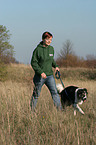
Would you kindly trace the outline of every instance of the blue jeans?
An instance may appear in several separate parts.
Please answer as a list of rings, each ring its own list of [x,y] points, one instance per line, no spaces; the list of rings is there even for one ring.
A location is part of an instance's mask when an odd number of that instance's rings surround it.
[[[32,96],[30,105],[32,110],[35,110],[36,105],[38,100],[38,98],[40,95],[41,89],[44,84],[47,86],[51,94],[54,104],[58,109],[62,109],[61,104],[60,98],[58,93],[57,92],[55,81],[54,77],[52,76],[54,75],[49,76],[48,75],[46,79],[44,79],[40,76],[36,75],[35,75],[33,79],[33,81],[35,85],[33,92],[33,95]]]

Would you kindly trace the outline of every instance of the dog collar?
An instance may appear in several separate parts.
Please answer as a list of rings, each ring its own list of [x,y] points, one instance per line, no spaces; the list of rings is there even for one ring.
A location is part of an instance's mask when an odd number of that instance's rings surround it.
[[[77,94],[78,90],[83,89],[81,88],[77,88],[75,92],[75,103],[77,103]]]

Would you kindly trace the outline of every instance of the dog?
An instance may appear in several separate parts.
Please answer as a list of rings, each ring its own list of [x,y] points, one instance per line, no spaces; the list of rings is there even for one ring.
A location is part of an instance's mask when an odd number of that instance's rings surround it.
[[[80,88],[76,86],[69,86],[65,88],[60,84],[57,84],[56,87],[59,94],[61,98],[62,109],[63,107],[63,110],[66,104],[68,106],[73,105],[74,109],[74,117],[76,114],[76,110],[78,110],[82,115],[86,114],[84,112],[79,106],[80,105],[84,102],[85,102],[87,98],[88,92],[86,88]]]

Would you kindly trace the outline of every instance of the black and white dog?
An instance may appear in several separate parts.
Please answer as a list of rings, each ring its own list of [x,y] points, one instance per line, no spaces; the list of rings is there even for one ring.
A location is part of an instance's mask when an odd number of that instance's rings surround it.
[[[81,114],[85,115],[84,114],[83,110],[79,107],[79,104],[81,104],[86,101],[87,97],[87,95],[88,93],[86,88],[81,88],[74,86],[69,86],[65,88],[62,88],[64,87],[60,84],[58,84],[56,85],[57,89],[57,90],[61,98],[61,102],[63,109],[65,105],[69,105],[67,106],[73,105],[74,109],[74,115],[76,115],[76,110],[78,110]]]

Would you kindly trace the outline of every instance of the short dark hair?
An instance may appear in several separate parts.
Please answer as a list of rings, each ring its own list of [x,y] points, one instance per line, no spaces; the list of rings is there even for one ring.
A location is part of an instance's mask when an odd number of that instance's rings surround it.
[[[53,35],[49,32],[46,31],[46,33],[45,31],[42,35],[42,39],[44,39],[52,37],[53,39]]]

